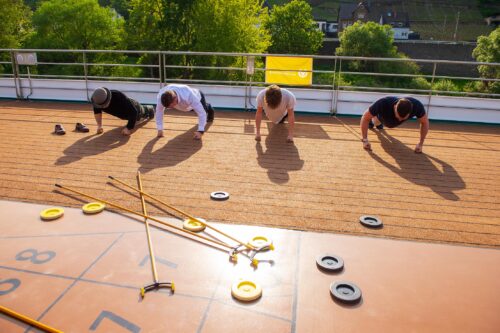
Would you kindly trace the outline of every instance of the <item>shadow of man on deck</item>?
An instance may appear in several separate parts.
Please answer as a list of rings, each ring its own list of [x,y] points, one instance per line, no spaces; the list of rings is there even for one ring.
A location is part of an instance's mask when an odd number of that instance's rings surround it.
[[[156,137],[149,141],[144,147],[141,153],[138,157],[138,161],[140,165],[139,171],[144,174],[158,168],[169,167],[174,166],[188,159],[202,148],[202,140],[193,140],[194,133],[197,129],[199,125],[195,125],[187,131],[171,139],[163,146],[153,152],[154,145],[161,139]],[[207,124],[206,129],[207,131],[211,124]]]
[[[413,149],[403,144],[402,142],[391,136],[385,130],[381,131],[375,130],[382,147],[386,153],[393,157],[396,163],[399,167],[393,165],[385,161],[374,152],[370,152],[370,156],[382,165],[401,177],[418,185],[428,187],[437,194],[447,200],[458,201],[459,197],[454,192],[465,188],[466,186],[463,180],[454,168],[445,162],[439,159],[425,154],[416,154]],[[438,169],[433,161],[442,167],[442,171]]]
[[[78,140],[68,147],[63,152],[63,156],[59,157],[55,163],[55,165],[65,165],[76,162],[85,157],[90,156],[98,155],[110,150],[115,149],[125,144],[130,140],[130,136],[125,136],[121,134],[123,127],[118,127],[100,134],[96,134],[88,135]]]
[[[268,176],[271,181],[278,184],[283,184],[289,182],[289,172],[301,170],[304,164],[304,161],[300,159],[298,150],[294,143],[287,143],[288,129],[282,124],[271,124],[268,135],[265,141],[266,151],[264,151],[260,142],[256,142],[257,160],[260,167],[267,169]]]

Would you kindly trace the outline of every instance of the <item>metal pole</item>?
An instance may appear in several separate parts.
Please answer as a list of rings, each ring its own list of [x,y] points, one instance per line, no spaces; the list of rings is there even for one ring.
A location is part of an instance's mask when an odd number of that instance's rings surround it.
[[[162,76],[162,55],[160,52],[158,55],[158,61],[159,79],[159,85],[160,89],[162,88],[162,84],[163,80]]]
[[[338,98],[340,86],[341,75],[341,71],[342,59],[340,59],[339,62],[338,79],[337,83],[337,87],[335,101],[334,107],[335,113],[337,113],[338,105]]]
[[[434,63],[433,67],[433,71],[431,81],[431,86],[429,94],[428,104],[427,107],[428,111],[428,117],[430,113],[430,107],[432,95],[433,90],[433,86],[435,78],[436,69],[437,67],[437,63]]]
[[[167,73],[166,72],[166,58],[165,53],[162,53],[163,63],[163,84],[166,84]]]
[[[332,93],[331,108],[330,112],[332,116],[333,115],[336,113],[336,109],[334,109],[335,97],[335,84],[336,72],[337,62],[337,58],[335,58],[334,65],[333,75],[332,84]]]
[[[27,67],[26,65],[28,78],[29,84],[30,92],[28,96],[26,96],[26,99],[29,100],[29,98],[32,94],[33,92],[32,83],[30,75],[29,64]]]
[[[184,216],[201,224],[213,230],[234,241],[245,247],[251,250],[256,248],[251,245],[241,241],[202,221],[195,217],[167,203],[149,194],[130,185],[125,182],[118,179],[112,176],[107,177],[125,186],[130,189],[140,193],[141,194],[160,203],[169,208]]]
[[[14,51],[11,51],[11,55],[12,67],[14,81],[15,85],[16,95],[17,99],[22,99],[22,90],[21,83],[19,77],[19,66],[18,66]]]
[[[139,213],[127,208],[112,202],[101,199],[84,193],[79,191],[59,184],[55,184],[56,187],[64,189],[80,195],[103,203],[109,206],[114,207],[129,213],[135,215],[145,218],[164,225],[171,228],[176,230],[182,232],[189,234],[192,236],[197,237],[225,248],[231,249],[233,248],[229,245],[220,241],[212,239],[184,229],[150,216],[140,213]]]
[[[153,274],[154,282],[157,283],[159,282],[158,277],[155,261],[154,251],[151,239],[149,224],[148,219],[144,217],[144,222],[146,230],[148,246],[150,256],[151,266]],[[140,191],[140,196],[143,214],[147,216],[147,211],[144,196],[142,193],[143,187],[142,188],[142,183],[140,171],[138,171],[137,174],[137,179],[138,187],[141,192]]]
[[[87,79],[88,74],[88,70],[87,66],[86,55],[85,51],[82,52],[83,56],[83,60],[84,74],[85,83],[86,93],[87,101],[90,102],[90,98],[88,92],[88,77]]]
[[[7,315],[13,318],[21,321],[27,324],[37,328],[45,332],[54,333],[61,333],[63,332],[59,330],[42,323],[35,320],[10,309],[0,305],[0,313],[6,314]]]
[[[245,72],[245,94],[244,101],[245,99],[244,105],[245,111],[248,111],[247,103],[249,98],[248,95],[249,84],[248,79],[248,73]]]
[[[460,11],[458,11],[456,22],[454,35],[453,38],[456,42],[457,38],[457,33],[459,21],[460,15]]]

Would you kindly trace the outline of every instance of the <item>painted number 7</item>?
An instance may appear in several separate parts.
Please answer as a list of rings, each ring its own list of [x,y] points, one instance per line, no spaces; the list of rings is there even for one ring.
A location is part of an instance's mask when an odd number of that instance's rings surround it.
[[[129,331],[135,333],[139,333],[141,329],[140,327],[111,312],[109,311],[102,311],[100,314],[90,327],[90,331],[95,331],[103,319],[107,318],[117,324],[123,327]]]

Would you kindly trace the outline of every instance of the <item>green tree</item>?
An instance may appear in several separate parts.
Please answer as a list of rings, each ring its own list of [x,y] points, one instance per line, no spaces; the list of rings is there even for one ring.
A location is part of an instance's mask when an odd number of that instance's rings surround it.
[[[274,6],[270,13],[269,18],[264,25],[270,33],[271,37],[271,45],[268,49],[269,53],[292,54],[315,54],[322,45],[323,36],[322,32],[318,30],[313,19],[311,6],[305,0],[292,0],[291,2],[282,6]]]
[[[336,50],[336,54],[340,56],[374,57],[387,58],[395,58],[408,59],[403,53],[399,53],[394,45],[393,32],[391,26],[387,25],[383,25],[373,22],[362,23],[357,21],[355,24],[346,28],[340,35],[340,45]],[[402,62],[386,61],[354,60],[356,61],[349,61],[347,65],[348,69],[361,72],[372,72],[402,74],[418,74],[419,68],[417,64],[410,60]],[[406,87],[418,86],[422,86],[421,79],[418,83],[415,79],[407,78],[369,77],[356,75],[355,81],[360,81],[362,85],[367,81],[374,86],[380,85]]]
[[[131,0],[129,5],[130,9],[129,19],[127,23],[127,29],[129,37],[129,47],[134,49],[145,50],[190,50],[192,45],[193,37],[192,10],[195,0],[159,0],[155,1],[145,0]]]
[[[336,55],[347,56],[380,57],[393,58],[397,56],[397,48],[394,44],[393,32],[390,25],[383,25],[373,22],[362,23],[358,21],[353,25],[346,28],[340,35],[340,45],[336,50]]]
[[[195,0],[158,0],[154,1],[146,0],[131,0],[129,4],[129,18],[126,26],[128,38],[128,45],[129,49],[142,50],[169,50],[173,51],[182,50],[192,50],[193,36],[192,10]],[[189,65],[189,59],[185,56],[166,56],[166,64],[185,65]],[[143,64],[158,64],[158,56],[144,55],[138,61]],[[167,77],[176,76],[181,72],[185,76],[189,75],[183,70],[172,70],[167,72]],[[150,77],[156,77],[159,75],[156,68],[150,68]]]
[[[29,42],[30,47],[46,49],[106,49],[110,50],[123,48],[124,21],[113,9],[100,7],[97,0],[48,0],[41,2],[33,16],[33,24],[36,30]],[[61,66],[57,67],[48,65],[44,66],[40,65],[36,67],[40,74],[52,74],[83,75],[83,66]],[[74,54],[64,53],[40,53],[43,60],[54,62],[83,62],[83,56],[79,53]],[[125,61],[125,55],[105,53],[88,54],[86,61],[90,63],[121,63]],[[89,75],[112,75],[116,71],[123,72],[123,68],[98,66],[89,66]]]
[[[30,9],[24,4],[22,0],[0,0],[0,48],[19,48],[31,31],[31,19],[32,13]]]
[[[193,9],[193,20],[195,36],[194,50],[199,51],[230,52],[264,52],[267,48],[269,44],[269,36],[263,27],[263,23],[267,17],[267,11],[262,8],[262,0],[198,0]]]
[[[31,41],[31,45],[39,48],[62,49],[114,49],[121,46],[123,35],[123,28],[124,22],[122,18],[118,17],[114,11],[109,8],[100,7],[97,0],[48,0],[41,3],[33,16],[33,21],[36,31]]]
[[[262,8],[262,0],[199,0],[193,8],[193,16],[194,32],[193,51],[226,52],[257,53],[263,53],[269,45],[270,37],[263,25],[267,18],[267,10]],[[219,67],[245,67],[245,59],[238,57],[204,56],[193,58],[195,65],[207,65]],[[226,77],[235,80],[240,79],[245,75],[240,70],[231,72],[218,70],[209,71],[205,70],[200,70],[195,73],[201,76],[220,79]]]
[[[269,38],[262,23],[268,14],[262,9],[262,0],[161,0],[152,2],[148,0],[131,0],[130,5],[131,10],[127,27],[130,42],[129,47],[134,49],[145,50],[232,52],[264,52],[268,44]],[[187,67],[183,69],[168,69],[167,78],[181,76],[185,78],[192,77],[195,72],[189,67],[195,65],[236,66],[235,59],[230,57],[226,57],[178,55],[171,55],[166,58],[167,65],[181,65]],[[195,73],[203,78],[221,76],[222,72],[217,73],[200,70]],[[158,56],[143,56],[140,63],[158,64]],[[151,69],[151,76],[157,76],[157,69]]]
[[[116,10],[116,12],[127,20],[129,16],[129,0],[99,0],[99,4],[103,7],[110,7]]]
[[[473,55],[476,60],[480,62],[485,62],[500,63],[500,27],[498,27],[488,36],[480,36],[477,41],[477,45],[473,52]],[[481,65],[477,67],[481,77],[492,79],[500,79],[500,66],[495,66]],[[483,81],[483,87],[487,91],[495,93],[500,93],[500,82]]]

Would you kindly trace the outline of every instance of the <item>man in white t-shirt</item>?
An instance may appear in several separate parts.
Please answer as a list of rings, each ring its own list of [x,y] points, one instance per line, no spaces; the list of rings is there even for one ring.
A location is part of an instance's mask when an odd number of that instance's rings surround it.
[[[296,102],[295,96],[289,91],[276,85],[272,85],[259,92],[256,99],[257,101],[257,110],[255,118],[256,126],[256,132],[255,141],[261,141],[260,130],[262,115],[262,111],[264,111],[269,120],[276,124],[283,123],[287,118],[289,123],[287,142],[293,142],[293,132],[295,119],[294,116],[294,110]]]
[[[186,85],[176,84],[169,84],[160,90],[157,96],[156,115],[156,123],[158,132],[157,137],[163,137],[163,118],[165,108],[173,108],[184,112],[193,111],[198,115],[198,131],[195,132],[193,139],[200,140],[205,130],[206,122],[212,122],[214,118],[214,110],[210,104],[206,102],[204,94],[200,90],[192,88]]]

